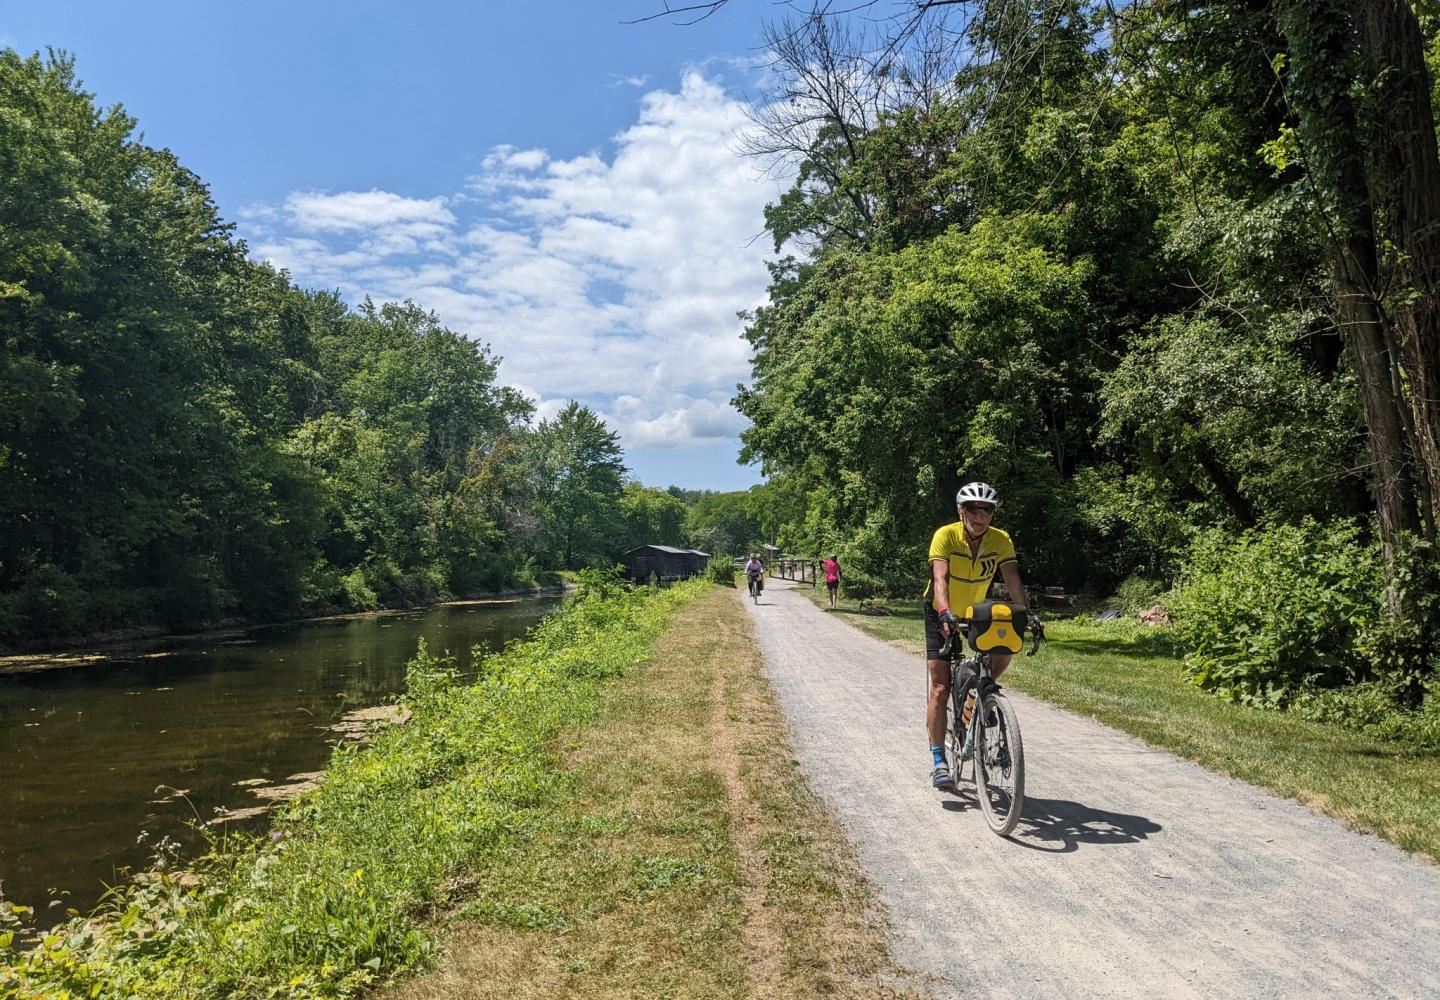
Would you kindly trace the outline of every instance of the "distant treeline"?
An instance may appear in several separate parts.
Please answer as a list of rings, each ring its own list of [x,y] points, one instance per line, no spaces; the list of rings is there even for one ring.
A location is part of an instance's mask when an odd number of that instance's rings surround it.
[[[592,411],[576,404],[535,425],[530,402],[495,379],[498,359],[415,304],[347,307],[335,294],[298,289],[283,272],[254,261],[219,216],[205,185],[170,154],[135,141],[136,121],[118,107],[102,111],[78,85],[69,58],[0,54],[0,629],[0,645],[127,628],[192,626],[229,618],[265,620],[325,609],[360,609],[545,582],[559,569],[609,562],[635,543],[697,541],[723,552],[747,542],[757,530],[742,511],[754,500],[628,484],[618,439]]]

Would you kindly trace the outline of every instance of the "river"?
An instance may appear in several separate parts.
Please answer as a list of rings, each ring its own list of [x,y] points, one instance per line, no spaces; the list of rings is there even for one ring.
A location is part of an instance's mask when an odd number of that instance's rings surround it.
[[[267,822],[260,810],[274,802],[274,789],[325,767],[346,714],[380,703],[403,687],[405,665],[423,636],[432,651],[452,650],[468,669],[470,648],[479,643],[493,650],[520,636],[557,606],[558,597],[461,603],[415,611],[310,622],[152,645],[88,659],[83,665],[18,671],[0,664],[0,890],[9,901],[44,909],[53,897],[86,912],[121,869],[143,867],[162,837],[192,849],[202,841],[186,823],[217,821],[228,809],[242,817],[225,825],[254,830]]]

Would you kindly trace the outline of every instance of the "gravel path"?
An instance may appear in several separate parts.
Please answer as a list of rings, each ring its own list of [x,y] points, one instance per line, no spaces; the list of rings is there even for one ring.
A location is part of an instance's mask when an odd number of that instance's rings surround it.
[[[758,607],[748,601],[771,680],[789,720],[800,766],[839,817],[890,912],[898,962],[925,975],[936,997],[1440,997],[1440,869],[1301,806],[1199,767],[1089,720],[1011,692],[1025,737],[1027,795],[1025,813],[1012,841],[991,835],[969,788],[956,795],[932,790],[923,724],[924,663],[823,613],[783,581],[770,581]]]

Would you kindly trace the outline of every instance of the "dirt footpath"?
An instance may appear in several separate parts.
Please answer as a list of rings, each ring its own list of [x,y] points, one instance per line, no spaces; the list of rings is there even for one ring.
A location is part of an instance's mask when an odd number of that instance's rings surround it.
[[[802,769],[839,817],[891,913],[896,959],[926,976],[936,997],[1440,997],[1440,867],[1414,859],[1380,839],[1356,833],[1300,805],[1213,773],[1091,721],[1011,692],[1025,737],[1027,794],[1025,813],[1011,841],[990,834],[969,787],[954,795],[933,790],[923,720],[924,664],[824,614],[782,581],[770,581],[758,607],[750,605],[767,669],[787,716]]]

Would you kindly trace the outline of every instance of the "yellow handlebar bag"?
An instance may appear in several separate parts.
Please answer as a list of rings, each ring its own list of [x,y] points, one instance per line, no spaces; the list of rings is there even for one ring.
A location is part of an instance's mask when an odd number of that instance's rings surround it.
[[[969,621],[968,638],[973,649],[979,652],[994,653],[1000,652],[1017,653],[1022,650],[1024,643],[1023,635],[1028,619],[1028,608],[1023,605],[994,601],[987,601],[966,608],[966,616]]]

